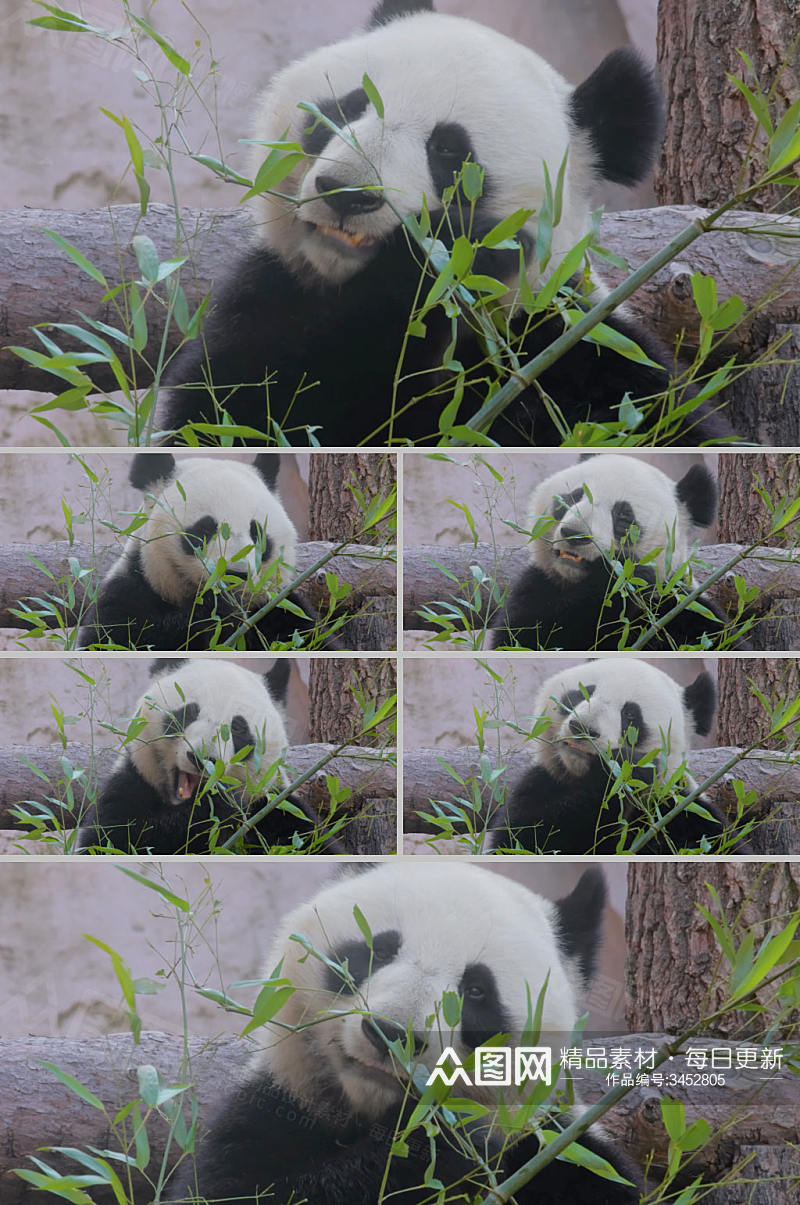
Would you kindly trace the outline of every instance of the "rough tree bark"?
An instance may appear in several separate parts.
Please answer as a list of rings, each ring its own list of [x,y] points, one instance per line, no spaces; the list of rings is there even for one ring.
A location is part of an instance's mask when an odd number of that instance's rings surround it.
[[[770,521],[770,512],[755,487],[760,485],[776,507],[796,496],[800,487],[800,465],[795,455],[767,453],[752,455],[720,454],[718,462],[718,480],[720,500],[717,521],[719,539],[748,544],[754,541],[764,542]],[[750,636],[754,649],[782,651],[797,648],[800,644],[800,617],[797,600],[774,595],[770,600],[759,600],[758,609],[763,615]],[[783,535],[772,539],[776,545],[795,550],[800,526],[794,522]]]
[[[104,290],[66,257],[43,231],[50,227],[86,254],[112,284],[139,275],[130,241],[134,234],[148,234],[163,260],[174,255],[189,255],[193,269],[181,278],[192,310],[213,286],[216,266],[230,263],[247,243],[249,215],[241,210],[206,211],[185,209],[180,212],[186,228],[194,232],[186,244],[176,245],[174,215],[170,207],[152,203],[143,219],[136,204],[86,212],[23,209],[4,213],[0,242],[0,387],[54,392],[61,388],[56,378],[15,356],[5,345],[41,348],[29,328],[37,323],[72,321],[78,311],[116,326],[121,321],[112,301],[101,303]],[[688,278],[693,271],[715,274],[721,298],[737,291],[749,307],[769,292],[768,314],[776,324],[800,321],[800,283],[795,242],[779,235],[794,232],[793,218],[765,214],[759,221],[759,234],[739,232],[753,226],[753,213],[739,212],[726,214],[725,227],[692,243],[677,262],[661,270],[630,299],[630,308],[668,344],[685,328],[689,343],[697,331],[697,315]],[[604,214],[599,230],[603,244],[636,268],[704,212],[691,204]],[[147,309],[149,341],[135,368],[139,387],[150,385],[163,333],[163,310],[153,301]],[[115,389],[114,374],[104,365],[92,365],[88,371],[99,389]],[[625,268],[603,263],[603,277],[616,285],[628,274]],[[729,335],[735,347],[748,336],[749,322]],[[168,351],[177,345],[178,331],[168,331]]]
[[[337,456],[315,455],[311,457],[309,472],[309,531],[314,540],[336,539],[336,532],[357,532],[364,521],[364,511],[358,500],[385,497],[397,486],[397,456],[359,453],[341,453]],[[358,614],[345,625],[342,635],[346,647],[385,650],[397,648],[397,599],[393,598],[367,599],[362,605]],[[378,544],[393,539],[393,519],[387,516],[376,529],[372,529],[355,542]]]
[[[797,58],[798,29],[796,5],[775,0],[743,0],[735,4],[686,4],[684,0],[660,0],[658,27],[658,66],[669,102],[663,150],[655,175],[655,192],[662,205],[680,201],[714,207],[730,195],[733,186],[752,186],[765,166],[763,133],[758,129],[742,94],[726,79],[729,73],[740,77],[753,89],[753,80],[739,52],[747,53],[764,93],[772,91],[780,112],[800,96],[800,65]],[[750,207],[768,212],[787,202],[785,190],[770,189],[754,197]]]
[[[456,801],[465,792],[449,769],[464,781],[481,775],[481,752],[477,746],[452,749],[413,749],[405,752],[403,762],[404,826],[406,833],[438,833],[440,829],[419,817],[421,813],[430,813],[430,800]],[[723,775],[710,789],[711,798],[723,811],[736,813],[736,800],[731,780],[740,780],[748,791],[756,792],[756,810],[765,814],[773,811],[773,799],[800,799],[800,768],[775,753],[765,758],[751,757],[737,764],[733,772]],[[688,762],[690,772],[700,784],[721,769],[739,750],[733,746],[691,750]],[[525,773],[530,764],[530,754],[523,750],[504,755],[499,762],[489,750],[484,753],[493,769],[506,767],[506,789]],[[767,853],[784,852],[780,850],[766,849]]]
[[[403,549],[403,597],[404,627],[409,630],[438,629],[434,622],[421,617],[417,612],[427,604],[452,598],[459,582],[472,582],[471,566],[479,566],[498,590],[507,589],[526,567],[529,560],[528,549],[496,548],[488,542],[481,541],[474,545],[420,545]],[[733,581],[735,575],[743,576],[747,587],[757,587],[764,605],[772,599],[792,598],[792,607],[796,609],[800,591],[800,562],[794,550],[764,547],[740,562],[732,573],[726,573],[709,588],[708,594],[723,607],[735,606],[737,597]],[[708,572],[697,570],[695,578],[698,584],[742,551],[743,545],[734,543],[699,546],[697,558],[709,566]],[[482,614],[490,613],[491,586],[481,585]]]
[[[664,149],[655,178],[655,192],[661,204],[694,203],[712,208],[743,186],[754,183],[764,166],[764,137],[738,89],[726,77],[731,73],[754,85],[739,51],[747,53],[764,92],[773,91],[778,115],[800,96],[797,5],[776,0],[747,0],[734,4],[686,4],[684,0],[660,0],[658,28],[658,65],[668,99]],[[720,396],[732,425],[748,438],[767,445],[796,446],[800,441],[800,331],[797,315],[789,323],[770,321],[765,314],[751,325],[742,358],[750,361],[765,352],[780,362],[749,370]],[[750,200],[753,210],[770,210],[797,205],[797,191],[771,188]],[[741,246],[744,265],[758,255],[758,248],[746,239]],[[730,295],[718,278],[720,301]],[[776,262],[777,276],[784,265]],[[797,251],[790,252],[797,266]],[[738,285],[729,292],[740,294]]]
[[[95,749],[83,742],[67,742],[66,746],[0,745],[0,829],[16,825],[8,810],[23,801],[49,805],[66,828],[75,823],[75,816],[52,801],[59,794],[58,785],[64,778],[65,771],[62,759],[66,758],[73,768],[86,770],[88,790],[95,778],[102,780],[111,769],[118,755],[117,749]],[[343,786],[356,793],[368,793],[386,801],[387,806],[396,807],[396,767],[379,749],[360,746],[346,748],[297,790],[302,799],[316,808],[324,808],[330,798],[326,780],[329,775],[337,777]],[[299,777],[332,750],[332,744],[319,743],[289,747],[286,760]],[[79,783],[73,783],[76,800],[80,801]],[[351,664],[350,660],[340,659],[344,666]]]
[[[65,1171],[76,1168],[58,1155],[41,1155],[42,1146],[94,1147],[117,1149],[104,1115],[77,1097],[41,1063],[49,1062],[87,1086],[112,1114],[138,1096],[136,1068],[144,1063],[157,1067],[168,1084],[188,1082],[181,1061],[185,1050],[180,1036],[145,1031],[138,1047],[126,1033],[88,1039],[27,1037],[0,1039],[0,1205],[32,1205],[45,1199],[9,1169],[32,1166],[28,1156],[37,1154]],[[689,1120],[697,1113],[708,1119],[715,1132],[724,1128],[723,1141],[707,1143],[698,1154],[697,1169],[713,1176],[729,1167],[731,1139],[744,1143],[769,1141],[776,1147],[800,1140],[800,1121],[796,1107],[796,1085],[790,1071],[780,1075],[760,1090],[750,1071],[734,1072],[724,1090],[672,1087],[669,1095],[684,1102]],[[251,1050],[244,1041],[227,1038],[190,1038],[188,1046],[203,1133],[208,1118],[242,1079]],[[604,1118],[603,1125],[613,1141],[619,1141],[643,1166],[652,1151],[657,1165],[665,1164],[667,1153],[666,1135],[651,1087],[636,1088]],[[607,1037],[604,1046],[658,1048],[666,1035],[646,1033]],[[150,1169],[157,1169],[165,1147],[166,1125],[152,1118],[148,1130],[151,1152]],[[133,1178],[136,1205],[152,1202],[153,1188],[137,1172]],[[602,1079],[583,1078],[581,1091],[587,1105],[594,1103],[603,1090]],[[747,1195],[748,1202],[766,1205],[765,1198]],[[106,1205],[106,1196],[92,1195]]]
[[[650,1028],[678,1034],[719,1007],[725,998],[729,970],[711,928],[696,905],[700,904],[714,914],[717,910],[706,883],[716,890],[726,919],[740,941],[751,931],[756,947],[770,928],[785,924],[790,913],[800,909],[800,864],[739,862],[716,860],[703,863],[638,863],[629,869],[626,917],[626,943],[629,953],[626,969],[626,1020],[632,1032]],[[765,1031],[774,1014],[774,987],[765,989],[760,999],[767,1009],[766,1017],[743,1011],[728,1014],[708,1027],[707,1033],[732,1040],[743,1039]]]
[[[25,627],[24,621],[8,612],[30,596],[57,595],[62,584],[64,625],[70,627],[86,606],[86,591],[92,580],[75,578],[70,567],[70,558],[76,559],[82,569],[94,568],[99,579],[105,575],[119,555],[119,550],[112,548],[96,550],[89,543],[58,541],[46,544],[18,543],[0,545],[0,627]],[[317,608],[326,608],[329,598],[325,573],[333,573],[351,586],[352,605],[357,607],[367,597],[383,596],[394,606],[397,588],[397,570],[394,560],[388,558],[383,550],[374,546],[364,547],[363,552],[355,552],[353,544],[347,551],[334,557],[320,570],[297,588],[297,592],[304,601]],[[332,543],[315,541],[298,544],[295,559],[298,573],[302,573],[331,550]],[[68,595],[73,599],[71,606],[66,600]],[[334,543],[341,543],[341,535]]]
[[[742,746],[763,740],[769,730],[769,721],[763,705],[754,693],[753,685],[761,692],[772,708],[797,697],[800,692],[800,670],[796,659],[737,658],[718,660],[718,684],[720,704],[717,716],[717,739],[721,744],[734,740]],[[754,805],[764,818],[755,830],[751,838],[755,853],[797,854],[800,849],[800,808],[796,797],[770,801],[767,811]],[[774,737],[768,743],[769,747],[779,749],[791,748],[791,729],[784,737]]]
[[[344,658],[315,658],[310,662],[309,685],[309,724],[313,737],[334,744],[343,740],[351,740],[360,730],[364,720],[364,713],[354,693],[354,688],[363,700],[379,704],[396,692],[396,665],[394,660],[356,660]],[[397,798],[395,777],[395,795],[374,797],[365,792],[355,793],[343,806],[351,818],[342,836],[350,852],[358,854],[384,854],[394,852],[397,844]],[[359,742],[385,747],[388,739],[394,745],[393,719],[377,726],[375,730],[358,738]]]

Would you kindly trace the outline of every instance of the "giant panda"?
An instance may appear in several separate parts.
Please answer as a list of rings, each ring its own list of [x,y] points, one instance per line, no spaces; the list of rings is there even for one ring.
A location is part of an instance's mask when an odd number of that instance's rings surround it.
[[[703,465],[693,465],[677,483],[657,468],[631,455],[601,454],[553,473],[535,488],[528,503],[526,525],[533,525],[537,533],[530,543],[530,564],[510,588],[506,604],[492,618],[492,648],[519,645],[532,649],[613,650],[632,643],[655,619],[665,617],[694,586],[688,569],[675,589],[664,590],[664,584],[690,559],[696,529],[714,522],[717,497],[715,480]],[[705,649],[726,635],[724,613],[709,599],[701,596],[692,609],[684,608],[647,642],[647,649],[671,649],[691,645]],[[634,576],[642,582],[631,595],[622,587],[621,567],[627,559],[634,563]]]
[[[652,160],[660,129],[661,96],[650,72],[629,48],[611,53],[584,82],[574,88],[534,52],[471,20],[435,13],[431,0],[381,0],[363,32],[311,53],[276,75],[260,101],[254,129],[254,177],[271,144],[286,144],[297,160],[288,175],[255,199],[254,242],[216,298],[201,339],[183,348],[174,361],[160,424],[177,440],[186,422],[219,422],[221,406],[239,423],[273,438],[276,423],[291,443],[341,445],[419,442],[440,439],[440,416],[448,406],[447,423],[463,422],[492,395],[485,340],[494,344],[505,378],[552,343],[565,327],[561,313],[527,313],[515,301],[511,335],[522,343],[509,350],[501,316],[517,297],[521,259],[532,292],[591,227],[592,193],[601,179],[632,184],[642,179]],[[650,399],[667,389],[669,353],[619,310],[607,323],[639,344],[654,363],[633,360],[595,342],[581,341],[518,397],[487,433],[504,446],[561,443],[565,424],[618,422],[624,398]],[[475,318],[456,318],[461,295],[456,288],[408,329],[412,313],[426,297],[455,239],[463,235],[479,248],[467,285],[474,291],[487,274],[507,284],[507,308],[484,320],[482,340],[475,335]],[[670,431],[670,443],[729,439],[730,428],[703,404]],[[539,269],[536,225],[564,165],[560,219],[552,232],[552,258]],[[467,161],[483,169],[482,192],[457,190],[446,211],[443,196]],[[500,241],[489,232],[520,209],[532,211],[514,239]],[[424,213],[431,215],[432,236],[421,249],[408,230]],[[449,405],[460,391],[459,364],[466,373],[461,407]],[[582,309],[587,301],[576,291],[563,308]]]
[[[258,454],[251,464],[218,457],[194,457],[177,460],[168,452],[137,452],[128,473],[131,485],[145,493],[146,521],[129,535],[122,553],[99,586],[96,601],[88,606],[78,638],[79,647],[89,648],[97,644],[160,651],[201,650],[222,645],[253,614],[284,586],[294,571],[297,532],[275,489],[280,460],[277,454]],[[252,650],[269,648],[274,642],[339,648],[338,640],[320,633],[317,616],[292,593],[283,606],[279,604],[237,638],[236,647]],[[221,560],[225,567],[222,581],[218,567]]]
[[[654,784],[669,784],[676,798],[689,793],[697,784],[683,768],[694,737],[709,734],[716,706],[716,691],[709,673],[702,672],[683,689],[668,674],[638,658],[600,659],[557,671],[543,683],[534,706],[534,715],[550,722],[538,736],[533,764],[509,792],[505,803],[491,820],[491,848],[567,854],[624,853],[637,835],[673,807],[673,800],[661,801],[659,813],[647,790]],[[748,844],[729,831],[723,813],[703,794],[640,851],[645,854],[674,853],[687,848],[713,852],[721,837],[732,842],[737,853],[750,853]],[[630,787],[618,768],[626,762],[630,767]]]
[[[274,769],[289,745],[283,718],[290,666],[288,659],[281,659],[264,675],[220,659],[159,660],[151,664],[151,685],[137,705],[134,726],[112,772],[84,817],[76,839],[76,851],[170,854],[211,853],[267,802],[267,787],[280,792],[287,784],[283,768]],[[260,821],[245,841],[244,851],[261,853],[273,846],[286,847],[285,852],[303,852],[303,841],[308,846],[318,817],[293,795],[285,809],[281,804]],[[337,838],[323,834],[312,839],[315,852],[344,853]]]
[[[490,1185],[473,1157],[461,1152],[442,1114],[424,1117],[391,1155],[395,1136],[415,1106],[419,1089],[448,1045],[463,1062],[475,1048],[502,1034],[501,1046],[518,1045],[544,987],[539,1046],[554,1046],[554,1065],[580,1014],[599,945],[606,885],[599,869],[586,870],[572,893],[554,904],[489,869],[442,859],[436,866],[387,862],[337,880],[285,917],[267,962],[267,976],[294,985],[273,1020],[255,1033],[261,1044],[240,1087],[219,1112],[199,1146],[196,1164],[170,1191],[172,1200],[268,1201],[273,1205],[372,1205],[382,1199],[406,1204],[482,1200]],[[593,1126],[579,1142],[606,1160],[631,1184],[614,1183],[570,1162],[555,1159],[513,1197],[520,1205],[635,1205],[639,1200],[638,1173],[625,1154]],[[503,1143],[497,1112],[501,1088],[466,1088],[458,1081],[452,1095],[475,1097],[489,1112],[459,1136],[489,1160],[499,1183],[540,1150],[533,1126],[545,1122],[540,1112],[512,1145]],[[407,1036],[416,1070],[413,1084],[389,1043],[403,1044]],[[551,1117],[547,1129],[564,1127],[564,1112]],[[505,1092],[506,1105],[520,1104],[515,1089]],[[453,1016],[454,995],[459,997],[460,1016]]]

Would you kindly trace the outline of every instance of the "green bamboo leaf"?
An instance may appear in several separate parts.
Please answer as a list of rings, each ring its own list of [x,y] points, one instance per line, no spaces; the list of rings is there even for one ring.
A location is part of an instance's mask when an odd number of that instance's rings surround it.
[[[84,1102],[101,1111],[105,1111],[105,1107],[98,1097],[76,1079],[49,1062],[41,1061],[41,1065],[53,1073],[59,1081],[67,1087]]]
[[[78,266],[88,275],[107,290],[108,285],[102,273],[70,242],[51,229],[45,228],[43,233],[54,241],[59,248]]]
[[[186,76],[190,75],[190,64],[171,45],[164,37],[155,30],[151,24],[144,19],[133,14],[129,14],[132,21],[145,31],[150,38],[157,44],[168,60],[182,75]]]
[[[362,86],[370,102],[376,111],[379,119],[383,120],[384,116],[384,108],[381,96],[373,82],[365,72],[362,78]]]

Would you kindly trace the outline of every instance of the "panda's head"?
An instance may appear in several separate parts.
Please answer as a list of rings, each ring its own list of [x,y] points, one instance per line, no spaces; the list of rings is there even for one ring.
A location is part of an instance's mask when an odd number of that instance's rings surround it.
[[[296,989],[275,1017],[281,1028],[259,1030],[263,1048],[254,1062],[313,1110],[323,1101],[338,1100],[363,1117],[374,1117],[401,1101],[405,1086],[386,1044],[411,1030],[418,1062],[430,1072],[446,1046],[452,1047],[462,1060],[496,1034],[511,1035],[504,1045],[517,1044],[548,975],[542,1015],[542,1046],[547,1032],[566,1040],[579,1014],[599,946],[605,888],[600,871],[588,870],[570,896],[553,904],[503,875],[452,860],[441,860],[437,865],[387,862],[333,883],[284,919],[267,967],[281,966],[281,973]],[[442,1012],[443,993],[460,996],[460,1018]],[[371,951],[354,910],[357,906],[371,934]],[[347,966],[352,983],[346,983],[330,962]],[[480,1097],[480,1088],[464,1091]]]
[[[540,211],[546,198],[546,168],[554,188],[566,155],[562,216],[553,234],[553,264],[588,231],[591,193],[600,178],[633,184],[646,174],[660,127],[660,99],[650,74],[631,50],[614,52],[576,89],[531,50],[476,22],[433,12],[431,0],[384,0],[374,13],[366,31],[311,53],[278,74],[260,101],[254,134],[256,143],[287,141],[301,145],[305,154],[275,192],[257,197],[258,237],[293,269],[333,283],[349,279],[366,265],[407,216],[439,208],[442,195],[467,159],[484,169],[483,191],[475,212],[485,229],[522,208]],[[536,216],[526,222],[527,248],[535,246]],[[269,151],[257,144],[252,167],[254,175]],[[364,85],[365,74],[378,92],[380,112]],[[323,119],[297,107],[302,103],[315,105]],[[528,262],[529,276],[537,277],[537,264]]]
[[[527,522],[532,525],[544,517],[552,517],[553,523],[531,542],[531,560],[551,576],[567,583],[579,581],[591,572],[593,566],[609,556],[637,561],[647,557],[659,580],[664,580],[667,565],[673,570],[689,558],[696,528],[711,525],[716,513],[716,485],[707,468],[697,463],[676,483],[660,470],[637,458],[612,454],[600,454],[556,472],[538,485],[529,499]]]
[[[163,600],[179,605],[194,597],[221,559],[226,563],[226,582],[249,594],[253,603],[280,587],[280,570],[271,570],[274,565],[294,566],[297,533],[275,490],[280,456],[260,454],[250,463],[213,457],[192,457],[176,461],[172,454],[141,452],[134,457],[129,474],[130,484],[146,493],[147,520],[129,540],[128,551],[136,549],[146,581]]]
[[[219,659],[157,660],[151,667],[152,684],[137,705],[136,714],[141,724],[134,739],[125,747],[132,764],[168,807],[192,808],[204,783],[211,779],[220,791],[235,791],[243,802],[263,792],[265,772],[283,755],[288,744],[283,715],[290,663],[282,658],[264,675]]]
[[[594,767],[600,755],[621,756],[635,764],[656,750],[654,765],[660,777],[668,777],[683,763],[696,735],[705,736],[710,732],[716,705],[716,691],[710,675],[703,671],[685,689],[665,673],[642,660],[631,658],[600,659],[557,672],[542,685],[534,707],[536,716],[550,719],[550,727],[540,735],[537,756],[554,775],[582,777]]]

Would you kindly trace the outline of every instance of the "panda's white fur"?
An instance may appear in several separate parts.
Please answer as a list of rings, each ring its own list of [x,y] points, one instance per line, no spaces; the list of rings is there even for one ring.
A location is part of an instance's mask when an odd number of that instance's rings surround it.
[[[685,761],[697,732],[684,700],[683,690],[670,675],[641,659],[615,658],[592,661],[556,672],[543,683],[534,705],[534,715],[549,718],[551,725],[538,741],[537,757],[551,771],[565,770],[576,777],[585,775],[600,752],[610,754],[626,743],[621,717],[625,704],[633,700],[638,704],[646,725],[645,732],[637,731],[636,760],[653,751],[658,751],[657,763],[660,778],[667,779]],[[576,723],[596,733],[593,737],[577,736],[569,726]],[[588,697],[576,697],[567,711],[562,703],[565,696],[587,690]]]
[[[146,523],[129,537],[120,559],[110,570],[107,581],[126,573],[133,558],[138,555],[147,582],[162,599],[178,605],[194,597],[220,559],[226,562],[227,572],[242,577],[242,589],[252,607],[281,586],[281,567],[275,574],[265,572],[273,565],[294,567],[297,532],[280,499],[251,463],[215,457],[192,457],[176,461],[173,472],[148,488],[145,497]],[[189,552],[183,535],[207,514],[217,519],[218,529],[205,539],[204,551]],[[272,546],[268,557],[262,562],[259,546],[252,540],[251,525],[254,520],[261,525]]]
[[[126,853],[179,854],[207,854],[238,833],[246,818],[254,819],[274,792],[284,790],[289,778],[281,762],[288,745],[284,717],[290,662],[279,658],[265,674],[251,661],[252,669],[213,657],[195,660],[156,661],[151,668],[152,683],[138,703],[123,750],[84,817],[76,839],[77,852],[118,850]],[[276,806],[251,825],[249,836],[243,838],[242,852],[260,852],[274,846],[303,853],[305,837],[313,837],[316,847],[332,853],[345,852],[335,836],[323,834],[317,814],[302,800],[291,794],[288,807]]]
[[[490,1186],[484,1163],[492,1165],[495,1186],[539,1152],[535,1122],[506,1141],[497,1107],[503,1099],[512,1110],[531,1087],[469,1086],[457,1082],[452,1092],[473,1097],[487,1107],[454,1138],[446,1123],[410,1127],[401,1152],[394,1149],[432,1067],[445,1048],[451,1047],[463,1062],[477,1047],[503,1034],[503,1046],[518,1046],[545,984],[539,1045],[554,1047],[554,1063],[580,1015],[599,944],[606,890],[600,870],[589,868],[569,895],[553,904],[506,877],[458,860],[440,859],[437,865],[387,862],[330,884],[283,920],[265,970],[277,990],[289,993],[270,1022],[254,1031],[262,1045],[240,1087],[211,1122],[193,1173],[172,1199],[254,1200],[264,1195],[276,1204],[339,1205],[398,1199],[410,1205],[428,1205],[436,1194],[430,1185],[431,1170],[444,1187],[448,1200],[481,1199]],[[637,1205],[639,1173],[594,1125],[582,1135],[581,1144],[612,1163],[631,1183],[599,1182],[591,1171],[556,1160],[514,1194],[517,1205],[597,1205],[599,1183],[605,1205]],[[386,1045],[409,1033],[414,1050],[414,1089]],[[443,993],[460,996],[460,1016],[444,1021]],[[369,927],[371,947],[356,919],[356,907]]]
[[[650,832],[655,814],[650,799],[653,785],[660,784],[675,792],[675,802],[698,787],[685,765],[695,738],[710,733],[716,704],[716,690],[710,675],[703,670],[685,688],[652,664],[633,658],[608,658],[557,671],[543,683],[534,706],[536,718],[550,721],[531,743],[535,750],[530,767],[509,790],[503,805],[491,819],[490,847],[574,855],[626,852],[639,835],[648,834],[642,853],[671,853],[685,849],[713,853],[715,841],[740,854],[752,852],[746,842],[731,829],[725,815],[707,795],[697,796],[697,810],[683,809],[657,832]],[[624,762],[632,766],[631,782],[619,779],[617,767]],[[672,811],[668,801],[662,812]]]
[[[365,72],[377,88],[385,112],[382,120],[372,104],[345,127],[346,138],[333,136],[319,158],[305,158],[280,185],[281,195],[263,194],[254,199],[261,241],[296,269],[308,264],[324,280],[343,282],[363,267],[377,247],[406,216],[420,214],[424,198],[432,209],[440,199],[426,157],[426,140],[435,123],[456,120],[471,132],[477,164],[491,164],[492,211],[506,216],[522,208],[540,211],[545,199],[545,164],[553,183],[568,151],[561,220],[553,231],[553,267],[589,229],[590,192],[598,176],[589,139],[570,122],[568,109],[572,86],[534,52],[485,26],[464,18],[427,12],[408,15],[314,52],[279,73],[260,99],[253,133],[257,142],[298,141],[314,117],[297,107],[299,101],[333,100],[361,88]],[[320,175],[333,176],[346,187],[382,186],[388,204],[372,212],[350,215],[339,229],[317,183]],[[254,176],[267,151],[256,145],[251,166]],[[532,283],[537,282],[538,266],[533,258],[527,268]],[[535,241],[535,213],[525,225]]]
[[[549,973],[542,1016],[542,1031],[567,1035],[581,1012],[585,985],[577,968],[560,947],[553,904],[519,884],[483,868],[443,859],[434,871],[425,863],[387,863],[355,878],[334,883],[284,919],[266,964],[269,971],[278,964],[297,989],[276,1017],[277,1025],[257,1031],[264,1047],[251,1064],[255,1072],[267,1072],[313,1110],[320,1078],[332,1073],[354,1112],[374,1117],[402,1099],[403,1082],[362,1031],[363,1010],[341,1015],[347,1001],[325,989],[324,966],[291,936],[299,933],[326,956],[350,941],[363,941],[352,910],[357,904],[373,935],[392,929],[403,935],[399,952],[388,966],[376,966],[363,989],[363,1002],[374,1015],[427,1036],[428,1046],[418,1059],[430,1072],[445,1046],[452,1046],[463,1060],[470,1052],[439,1015],[431,1027],[425,1021],[436,1013],[444,991],[456,992],[466,964],[488,961],[500,987],[503,1003],[512,1021],[512,1034],[524,1031],[529,995],[534,1002]],[[474,1088],[469,1094],[488,1101],[495,1096],[494,1090]]]
[[[703,464],[694,462],[678,481],[638,456],[600,453],[550,474],[533,489],[522,524],[529,532],[527,566],[513,579],[506,598],[491,618],[493,648],[505,646],[582,651],[615,650],[632,646],[637,637],[651,628],[646,649],[708,648],[712,641],[736,642],[738,647],[749,647],[711,597],[701,596],[695,609],[688,605],[673,614],[676,604],[696,587],[691,566],[700,528],[710,526],[716,513],[717,489],[713,476]],[[633,565],[631,577],[619,578],[620,561]]]
[[[186,660],[178,667],[170,666],[160,671],[136,706],[135,716],[144,722],[126,754],[143,778],[172,806],[182,806],[188,795],[180,796],[178,784],[195,791],[203,778],[196,761],[224,763],[224,778],[232,790],[238,783],[244,802],[265,791],[264,772],[285,755],[288,742],[284,717],[259,674],[228,661]],[[235,716],[243,717],[256,743],[245,759],[231,760],[235,751],[230,719]],[[186,704],[197,706],[197,716],[181,726],[165,730],[165,721],[169,715],[183,712]],[[285,771],[280,767],[278,777],[282,786],[286,783]]]
[[[580,562],[591,562],[621,553],[637,562],[647,556],[660,582],[678,566],[688,561],[696,542],[694,521],[688,505],[677,495],[675,482],[658,468],[634,456],[603,454],[560,470],[539,483],[531,493],[525,521],[531,527],[538,518],[558,512],[554,525],[530,546],[531,561],[553,577],[563,578],[565,582],[580,580],[583,572]],[[613,508],[622,497],[632,507],[635,517],[635,531],[626,533],[621,540],[614,532]],[[576,546],[569,533],[579,533],[590,541]]]

